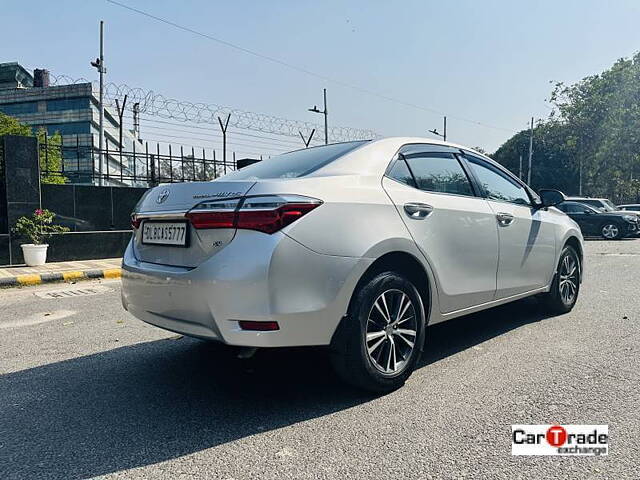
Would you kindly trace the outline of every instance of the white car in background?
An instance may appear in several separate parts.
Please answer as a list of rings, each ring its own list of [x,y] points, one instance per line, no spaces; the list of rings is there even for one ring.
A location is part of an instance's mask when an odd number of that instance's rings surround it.
[[[537,294],[553,313],[571,311],[577,299],[582,278],[583,238],[576,224],[553,206],[565,199],[559,191],[543,191],[540,197],[503,167],[469,148],[422,138],[388,138],[335,144],[286,153],[209,182],[166,184],[147,191],[133,214],[133,235],[123,259],[122,297],[124,308],[141,320],[168,330],[241,347],[281,347],[322,345],[330,347],[332,362],[342,379],[360,387],[383,392],[400,387],[411,374],[425,345],[426,326]]]
[[[619,210],[627,211],[640,215],[640,204],[621,204],[623,205],[618,205],[615,207]]]

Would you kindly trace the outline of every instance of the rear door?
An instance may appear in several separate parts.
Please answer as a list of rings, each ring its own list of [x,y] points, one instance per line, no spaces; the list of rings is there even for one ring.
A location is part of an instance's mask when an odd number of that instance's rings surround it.
[[[196,182],[161,185],[148,191],[136,207],[135,213],[140,225],[134,232],[134,253],[139,260],[147,262],[174,266],[195,267],[224,247],[233,239],[235,232],[234,228],[194,229],[185,217],[186,213],[197,205],[206,202],[215,202],[220,209],[226,206],[232,209],[234,200],[244,195],[256,183],[253,181],[215,181],[211,182]]]
[[[498,237],[495,217],[486,200],[476,195],[474,188],[461,164],[455,155],[458,150],[452,148],[425,144],[410,144],[402,148],[383,179],[383,187],[391,198],[414,240],[431,265],[437,278],[439,303],[442,312],[447,313],[491,301],[495,295],[498,255]]]
[[[496,298],[503,298],[533,290],[547,285],[551,280],[555,265],[556,250],[555,239],[555,225],[548,211],[533,207],[529,194],[521,184],[500,168],[475,155],[465,154],[465,159],[479,186],[482,189],[493,212],[498,231],[499,241],[499,257]]]

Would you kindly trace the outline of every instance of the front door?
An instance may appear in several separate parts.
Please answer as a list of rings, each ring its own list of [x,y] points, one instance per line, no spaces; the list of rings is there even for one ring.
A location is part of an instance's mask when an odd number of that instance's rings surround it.
[[[438,149],[432,145],[412,144],[402,148],[398,157],[383,180],[383,187],[391,198],[414,240],[430,264],[436,276],[438,296],[441,312],[446,313],[492,301],[495,295],[498,254],[498,235],[494,213],[486,200],[477,195],[459,160],[451,151],[433,151]]]

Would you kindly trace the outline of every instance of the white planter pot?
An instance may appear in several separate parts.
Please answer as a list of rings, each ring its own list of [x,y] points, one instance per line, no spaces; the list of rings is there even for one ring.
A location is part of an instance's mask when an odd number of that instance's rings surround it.
[[[46,263],[48,244],[22,244],[21,247],[23,251],[24,260],[27,266],[36,266],[43,265]]]

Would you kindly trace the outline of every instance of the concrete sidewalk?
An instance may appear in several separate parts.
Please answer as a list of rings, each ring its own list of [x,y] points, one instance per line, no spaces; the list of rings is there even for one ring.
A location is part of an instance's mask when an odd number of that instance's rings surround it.
[[[10,266],[0,267],[0,287],[7,287],[33,285],[52,282],[74,282],[79,280],[101,278],[119,278],[121,274],[121,258],[113,258],[112,259],[92,260],[48,263],[43,266],[36,267],[18,266]]]

